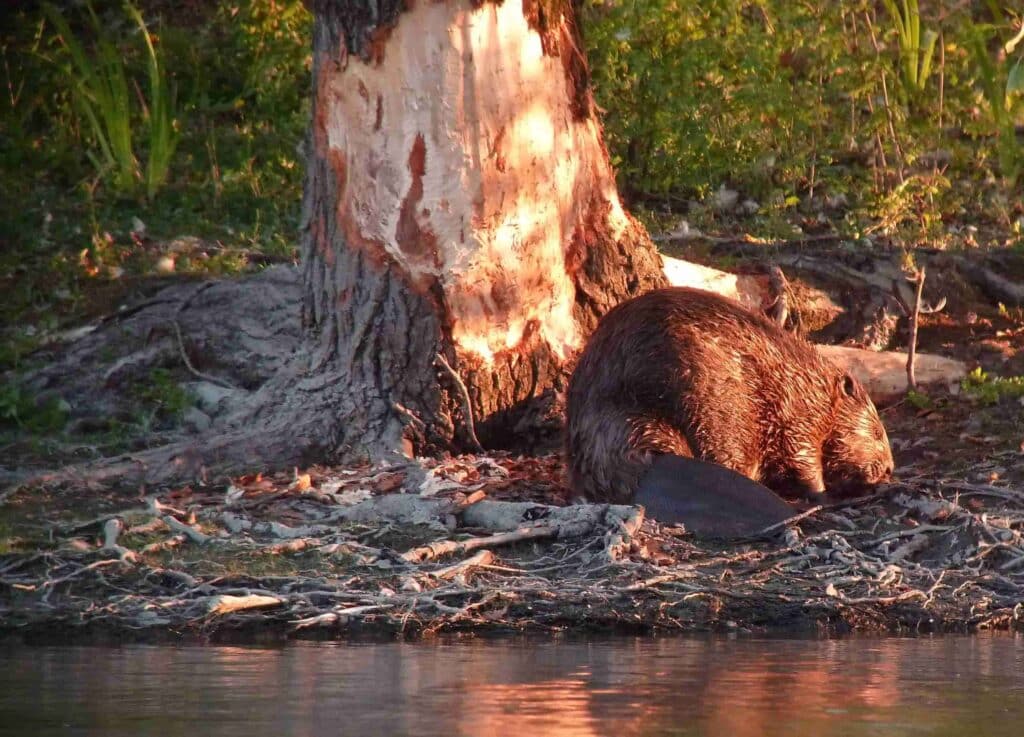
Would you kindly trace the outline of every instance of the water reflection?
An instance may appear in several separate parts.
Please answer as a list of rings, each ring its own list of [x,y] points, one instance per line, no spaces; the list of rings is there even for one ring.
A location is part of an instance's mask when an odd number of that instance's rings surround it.
[[[916,639],[614,639],[580,642],[524,640],[413,644],[300,644],[278,649],[226,647],[9,648],[0,651],[0,735],[308,735],[507,735],[528,737],[589,737],[593,735],[766,735],[1019,734],[1024,717],[1024,640],[1013,635]]]

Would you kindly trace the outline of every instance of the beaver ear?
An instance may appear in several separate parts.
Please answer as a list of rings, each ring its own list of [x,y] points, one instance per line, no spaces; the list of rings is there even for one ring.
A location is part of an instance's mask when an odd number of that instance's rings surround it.
[[[855,380],[850,373],[844,373],[840,380],[840,385],[842,393],[850,397],[855,397],[857,393],[857,385]]]

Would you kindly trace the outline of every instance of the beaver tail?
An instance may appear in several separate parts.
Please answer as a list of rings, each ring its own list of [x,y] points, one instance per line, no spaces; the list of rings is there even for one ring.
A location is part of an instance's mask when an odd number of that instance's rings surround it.
[[[631,411],[605,404],[581,414],[571,413],[568,419],[567,450],[570,488],[577,494],[589,500],[616,503],[629,503],[654,455],[663,454],[692,457],[692,451],[684,435],[670,423],[637,413],[635,406]]]

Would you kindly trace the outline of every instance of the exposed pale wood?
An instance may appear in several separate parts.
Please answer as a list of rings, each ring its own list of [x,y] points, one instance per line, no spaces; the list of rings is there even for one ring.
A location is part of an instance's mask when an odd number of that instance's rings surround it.
[[[665,275],[672,286],[682,286],[708,290],[732,298],[750,309],[759,311],[770,295],[767,278],[748,275],[739,275],[726,272],[702,265],[663,255],[663,267]]]
[[[473,568],[492,564],[496,558],[490,550],[481,550],[471,557],[458,563],[428,572],[430,576],[444,580],[449,580],[465,574],[473,569]]]
[[[511,532],[494,534],[490,536],[457,541],[447,540],[436,542],[410,550],[403,554],[402,558],[411,563],[419,563],[443,556],[470,552],[478,549],[511,544],[528,540],[556,537],[558,532],[558,528],[539,525],[520,528]]]
[[[280,606],[285,601],[277,596],[257,595],[220,595],[211,597],[206,600],[207,614],[212,615],[223,615],[247,610]]]
[[[102,549],[111,551],[117,554],[122,561],[131,562],[137,561],[138,557],[135,552],[118,544],[117,540],[120,534],[124,529],[124,524],[120,518],[113,518],[106,521],[103,527],[104,539]]]
[[[926,273],[926,267],[922,266],[917,270],[915,298],[910,317],[910,336],[908,346],[908,357],[906,367],[908,388],[917,389],[915,358],[917,343],[922,296]]]

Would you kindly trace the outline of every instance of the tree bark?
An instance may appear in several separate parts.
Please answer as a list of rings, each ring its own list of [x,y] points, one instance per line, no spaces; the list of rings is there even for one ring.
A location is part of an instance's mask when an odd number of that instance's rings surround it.
[[[302,318],[309,335],[310,360],[304,384],[345,388],[326,397],[322,411],[338,418],[337,458],[376,457],[400,449],[410,455],[464,446],[469,441],[460,388],[436,357],[440,355],[457,371],[467,390],[481,441],[488,446],[507,444],[516,427],[559,389],[568,363],[602,313],[621,300],[663,283],[659,259],[643,228],[622,209],[589,90],[586,64],[570,4],[530,2],[476,3],[465,0],[400,5],[359,0],[315,2],[313,119],[304,212],[303,251],[305,293]]]

